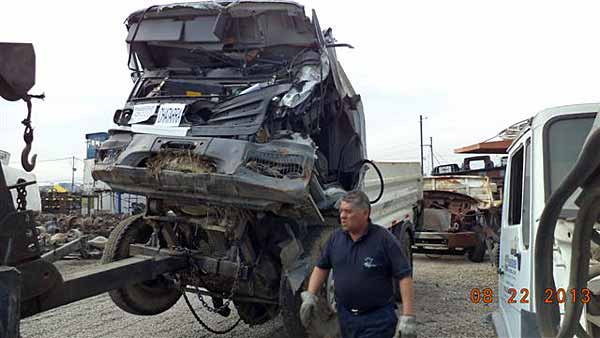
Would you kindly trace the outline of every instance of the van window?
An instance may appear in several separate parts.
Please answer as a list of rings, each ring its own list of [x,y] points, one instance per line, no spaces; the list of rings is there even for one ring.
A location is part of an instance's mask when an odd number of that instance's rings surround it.
[[[523,179],[524,151],[522,146],[511,158],[510,171],[510,178],[509,215],[508,224],[512,225],[521,224],[522,208]]]
[[[546,198],[548,198],[553,191],[557,189],[574,165],[589,133],[592,128],[596,114],[593,113],[573,116],[566,116],[560,117],[550,122],[545,128],[545,145],[544,156],[546,176]],[[565,204],[563,214],[568,210],[574,211],[578,209],[574,202],[579,193],[577,191]]]

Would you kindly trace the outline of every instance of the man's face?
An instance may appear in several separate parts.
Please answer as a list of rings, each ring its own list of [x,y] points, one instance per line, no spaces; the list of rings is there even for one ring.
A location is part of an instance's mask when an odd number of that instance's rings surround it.
[[[361,230],[365,226],[368,224],[369,213],[367,209],[360,209],[352,206],[352,204],[342,201],[340,205],[340,219],[343,230],[352,232]]]

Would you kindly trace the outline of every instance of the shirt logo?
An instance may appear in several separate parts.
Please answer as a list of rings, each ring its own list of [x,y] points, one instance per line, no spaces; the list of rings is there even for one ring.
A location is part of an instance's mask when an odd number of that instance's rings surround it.
[[[374,263],[374,259],[371,257],[366,257],[364,260],[363,266],[366,268],[374,268],[378,266]]]

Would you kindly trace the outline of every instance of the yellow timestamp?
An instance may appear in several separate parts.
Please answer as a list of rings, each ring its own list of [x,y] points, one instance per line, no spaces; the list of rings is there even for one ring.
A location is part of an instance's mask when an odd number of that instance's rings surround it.
[[[544,302],[548,304],[564,304],[570,297],[574,303],[579,302],[586,304],[591,301],[591,292],[588,288],[576,289],[568,289],[560,288],[555,290],[549,288],[544,290]],[[490,288],[481,289],[477,288],[472,288],[469,294],[469,300],[474,304],[487,304],[495,302],[494,291]],[[530,292],[528,288],[522,288],[518,290],[515,288],[510,288],[507,290],[509,294],[506,303],[512,304],[516,303],[527,304],[530,302]]]

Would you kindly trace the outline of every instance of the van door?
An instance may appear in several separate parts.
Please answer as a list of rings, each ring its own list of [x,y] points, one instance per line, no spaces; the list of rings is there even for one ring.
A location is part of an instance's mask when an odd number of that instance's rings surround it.
[[[497,298],[499,303],[499,307],[510,337],[539,337],[534,314],[532,297],[533,293],[533,272],[530,266],[530,262],[534,246],[532,240],[531,228],[532,218],[531,208],[532,194],[531,184],[532,162],[531,131],[529,131],[517,141],[511,151],[506,172],[501,234],[499,276],[499,288]]]

